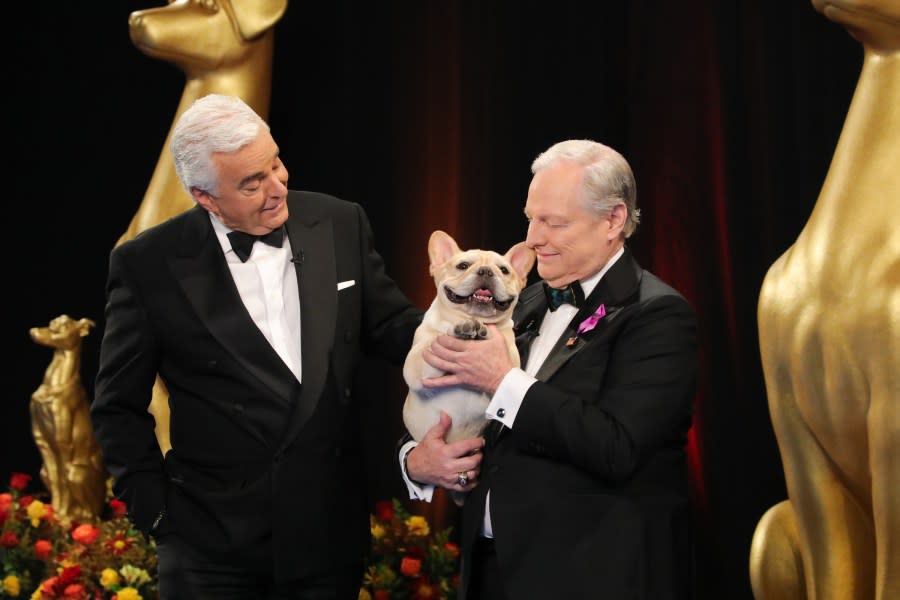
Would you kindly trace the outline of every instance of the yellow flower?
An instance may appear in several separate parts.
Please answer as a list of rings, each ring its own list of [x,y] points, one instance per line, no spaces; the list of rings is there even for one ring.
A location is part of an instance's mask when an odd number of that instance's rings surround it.
[[[38,527],[40,523],[40,519],[46,516],[48,513],[46,506],[40,500],[33,500],[27,507],[26,511],[31,520],[32,527]]]
[[[406,521],[406,525],[410,535],[415,536],[421,536],[423,537],[429,535],[430,531],[429,525],[425,517],[417,515],[412,515]]]
[[[118,573],[113,569],[109,568],[105,568],[101,573],[100,582],[101,586],[108,591],[111,587],[119,584],[120,580]]]
[[[132,565],[125,565],[118,571],[129,585],[135,585],[139,586],[150,581],[150,576],[146,571]],[[121,597],[121,592],[119,592],[120,597],[119,600],[129,600]]]
[[[143,600],[142,597],[135,588],[131,587],[126,587],[117,592],[117,600]]]
[[[14,597],[18,597],[20,593],[20,583],[18,578],[14,575],[8,575],[3,581],[3,591],[10,596]]]
[[[359,600],[372,600],[372,596],[371,595],[365,588],[361,588],[359,592],[358,599]]]
[[[383,538],[386,533],[385,527],[381,524],[373,523],[371,527],[371,533],[373,537],[377,540]]]
[[[37,586],[39,587],[35,590],[30,598],[30,600],[40,600],[42,599],[42,595],[41,586]]]

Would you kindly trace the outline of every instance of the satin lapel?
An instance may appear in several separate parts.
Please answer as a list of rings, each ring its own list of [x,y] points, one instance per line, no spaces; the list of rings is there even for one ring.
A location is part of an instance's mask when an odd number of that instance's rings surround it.
[[[205,210],[196,206],[186,223],[178,253],[171,261],[171,269],[199,318],[211,333],[228,352],[266,387],[286,403],[290,401],[297,382],[294,376],[265,338],[250,316],[241,300]]]
[[[536,287],[530,287],[523,293],[514,315],[514,323],[515,339],[520,358],[520,365],[524,369],[527,364],[531,345],[538,333],[544,316],[546,312],[546,298],[539,283]]]
[[[601,337],[622,308],[626,305],[635,301],[640,282],[642,271],[631,255],[630,251],[626,248],[625,252],[603,277],[586,300],[584,305],[569,324],[534,377],[541,381],[547,381],[568,361],[588,345],[590,340]],[[592,330],[581,335],[577,335],[578,326],[598,309],[601,303],[605,304],[606,314]]]
[[[336,320],[337,290],[334,236],[332,220],[320,219],[304,222],[302,215],[293,216],[295,212],[300,213],[303,206],[293,206],[287,225],[287,232],[294,255],[303,257],[296,264],[297,278],[300,286],[301,330],[302,389],[287,432],[282,441],[282,448],[290,443],[312,414],[322,394],[329,371],[329,358],[333,343]]]

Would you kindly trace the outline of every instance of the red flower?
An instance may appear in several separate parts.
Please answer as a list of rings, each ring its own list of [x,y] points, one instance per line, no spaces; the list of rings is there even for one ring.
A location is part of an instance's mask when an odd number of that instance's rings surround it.
[[[81,524],[73,530],[71,535],[73,540],[84,545],[89,545],[96,540],[100,533],[99,528],[89,524]]]
[[[373,600],[390,600],[391,596],[390,591],[381,589],[374,591]]]
[[[130,548],[133,544],[133,539],[129,538],[121,531],[117,531],[113,538],[109,539],[105,542],[107,549],[115,555],[120,555]]]
[[[80,565],[74,565],[69,567],[65,567],[59,576],[59,587],[64,589],[71,584],[77,581],[81,574],[81,569]]]
[[[30,475],[23,473],[17,473],[13,472],[11,476],[10,481],[10,486],[11,488],[19,491],[23,491],[27,486],[32,477]]]
[[[34,547],[35,556],[41,560],[46,560],[49,556],[53,549],[53,545],[49,540],[40,539],[35,542]]]
[[[402,574],[408,577],[418,577],[421,571],[422,564],[422,560],[415,558],[405,557],[401,560],[400,569]]]
[[[4,532],[0,538],[0,546],[3,546],[5,548],[13,548],[19,545],[19,539],[16,534],[12,531]]]
[[[29,495],[25,495],[20,497],[18,501],[20,508],[26,508],[33,502],[34,498]],[[49,503],[47,506],[50,507]]]
[[[380,501],[375,504],[375,515],[380,521],[389,522],[393,519],[393,510],[392,501]]]
[[[444,546],[444,548],[451,556],[454,559],[458,558],[460,554],[460,550],[458,545],[452,542],[447,542]]]
[[[127,512],[127,508],[126,504],[122,501],[118,499],[112,498],[109,503],[112,513],[114,517],[120,517],[125,516]]]

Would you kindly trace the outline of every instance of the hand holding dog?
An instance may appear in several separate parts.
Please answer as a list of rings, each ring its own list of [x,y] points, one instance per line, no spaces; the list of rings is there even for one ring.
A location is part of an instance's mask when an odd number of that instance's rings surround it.
[[[507,344],[495,325],[489,324],[487,328],[489,333],[486,340],[466,340],[447,335],[439,335],[423,353],[423,358],[427,364],[448,374],[440,376],[422,379],[423,387],[430,388],[457,385],[469,386],[492,395],[506,374],[515,366],[510,356]]]
[[[452,423],[452,418],[442,410],[439,422],[430,429],[418,444],[407,456],[407,473],[413,480],[453,490],[468,491],[477,483],[482,457],[484,438],[472,438],[446,444],[445,437]],[[457,481],[459,473],[466,473],[469,483],[465,486],[460,486]]]

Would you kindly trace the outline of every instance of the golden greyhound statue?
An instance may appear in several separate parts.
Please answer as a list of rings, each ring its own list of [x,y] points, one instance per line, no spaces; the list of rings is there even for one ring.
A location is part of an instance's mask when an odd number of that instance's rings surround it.
[[[197,1],[175,0],[164,6],[133,12],[129,18],[130,36],[134,45],[147,55],[174,63],[186,74],[186,83],[172,123],[197,99],[211,93],[239,96],[262,117],[267,118],[270,101],[274,27],[287,9],[287,0],[209,0]],[[126,231],[118,240],[117,245],[132,238],[142,231],[194,206],[194,202],[177,177],[169,148],[171,133],[170,129],[143,199]],[[156,421],[156,435],[163,453],[169,449],[169,412],[164,384],[157,378],[153,393],[150,410]]]
[[[89,522],[100,518],[106,496],[106,473],[100,450],[94,437],[89,414],[89,404],[80,374],[83,339],[95,324],[87,318],[76,320],[65,314],[51,320],[47,327],[34,327],[28,332],[34,342],[53,349],[53,355],[42,382],[32,395],[30,405],[32,433],[43,460],[40,476],[50,494],[55,514],[66,527],[73,522]]]
[[[770,268],[761,287],[758,309],[760,347],[770,413],[783,462],[789,499],[769,509],[757,525],[750,551],[751,583],[755,599],[900,600],[900,221],[900,0],[812,0],[816,10],[841,25],[864,47],[862,70],[825,182],[809,219],[793,245]]]

